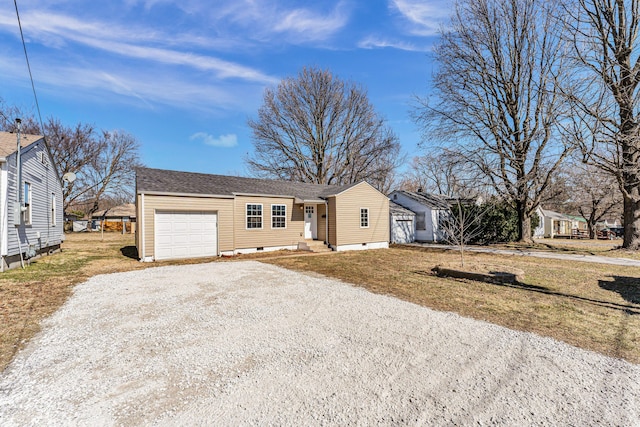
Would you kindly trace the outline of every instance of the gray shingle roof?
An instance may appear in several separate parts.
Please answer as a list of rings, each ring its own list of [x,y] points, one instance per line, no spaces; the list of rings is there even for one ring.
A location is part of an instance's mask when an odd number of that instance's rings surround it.
[[[241,194],[272,195],[298,198],[304,200],[315,200],[339,193],[352,186],[330,186],[324,185],[241,177],[166,170],[146,168],[137,168],[136,173],[137,192],[149,192],[230,196]]]
[[[390,214],[394,215],[398,215],[415,216],[416,214],[412,211],[392,201],[390,201],[389,206]]]
[[[393,193],[402,194],[424,205],[431,207],[436,207],[443,208],[447,206],[448,199],[443,196],[434,195],[429,193],[419,192],[415,192],[398,190]]]

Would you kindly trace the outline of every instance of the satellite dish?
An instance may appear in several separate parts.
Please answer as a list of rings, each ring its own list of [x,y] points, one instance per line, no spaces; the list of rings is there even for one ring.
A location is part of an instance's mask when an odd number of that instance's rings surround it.
[[[76,178],[76,174],[72,172],[68,172],[63,175],[63,180],[67,182],[72,183]]]

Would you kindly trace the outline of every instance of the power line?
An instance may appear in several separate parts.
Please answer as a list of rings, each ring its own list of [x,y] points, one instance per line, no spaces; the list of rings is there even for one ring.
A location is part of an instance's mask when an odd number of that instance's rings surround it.
[[[39,120],[41,127],[41,131],[44,135],[44,127],[41,114],[38,100],[35,87],[31,69],[24,37],[17,5],[17,0],[14,0],[15,9],[18,23],[24,52],[30,78],[33,93],[34,97]]]

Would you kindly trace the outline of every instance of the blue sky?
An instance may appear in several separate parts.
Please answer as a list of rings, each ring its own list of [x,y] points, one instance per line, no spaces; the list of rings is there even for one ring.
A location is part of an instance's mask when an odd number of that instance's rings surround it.
[[[304,65],[328,68],[342,79],[355,81],[367,89],[371,101],[400,138],[404,152],[409,158],[416,154],[420,135],[409,115],[412,95],[428,95],[433,66],[430,53],[440,26],[450,15],[452,2],[445,0],[325,0],[317,2],[278,0],[111,0],[107,1],[67,0],[17,0],[41,111],[44,119],[53,115],[69,126],[79,122],[92,123],[103,130],[122,129],[134,135],[140,143],[142,160],[148,167],[221,174],[248,175],[243,159],[252,150],[251,133],[246,123],[248,118],[256,116],[265,88],[276,85],[284,77],[296,75]],[[5,0],[0,5],[0,95],[7,104],[35,112],[35,105],[19,34],[13,1]]]

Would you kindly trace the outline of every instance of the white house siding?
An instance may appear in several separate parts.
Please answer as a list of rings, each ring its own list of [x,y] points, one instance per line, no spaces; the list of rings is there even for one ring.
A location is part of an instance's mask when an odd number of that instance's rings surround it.
[[[415,222],[416,222],[415,239],[416,241],[425,242],[430,242],[437,241],[437,236],[434,235],[434,226],[433,222],[435,216],[437,219],[437,212],[421,203],[400,193],[395,193],[395,192],[390,195],[390,200],[416,213]],[[419,229],[419,216],[424,215],[425,226],[424,229]]]
[[[533,236],[535,238],[541,238],[545,237],[545,225],[547,221],[545,221],[545,217],[540,207],[538,207],[534,213],[538,216],[539,220],[538,226],[534,229]]]
[[[16,166],[17,156],[16,152],[7,157],[7,199],[6,210],[3,214],[3,224],[7,232],[7,251],[3,255],[10,256],[19,255],[21,247],[23,253],[27,251],[29,245],[34,245],[37,251],[43,251],[50,247],[55,247],[61,244],[63,240],[63,219],[62,188],[54,165],[42,139],[26,147],[21,150],[22,178],[19,188],[22,189],[24,181],[31,183],[31,189],[32,197],[31,202],[32,216],[31,225],[15,225],[13,209],[16,203],[16,189],[17,171]],[[55,225],[51,226],[51,194],[55,194],[56,204],[55,214],[56,218]],[[44,153],[45,159],[44,165],[38,153]]]

